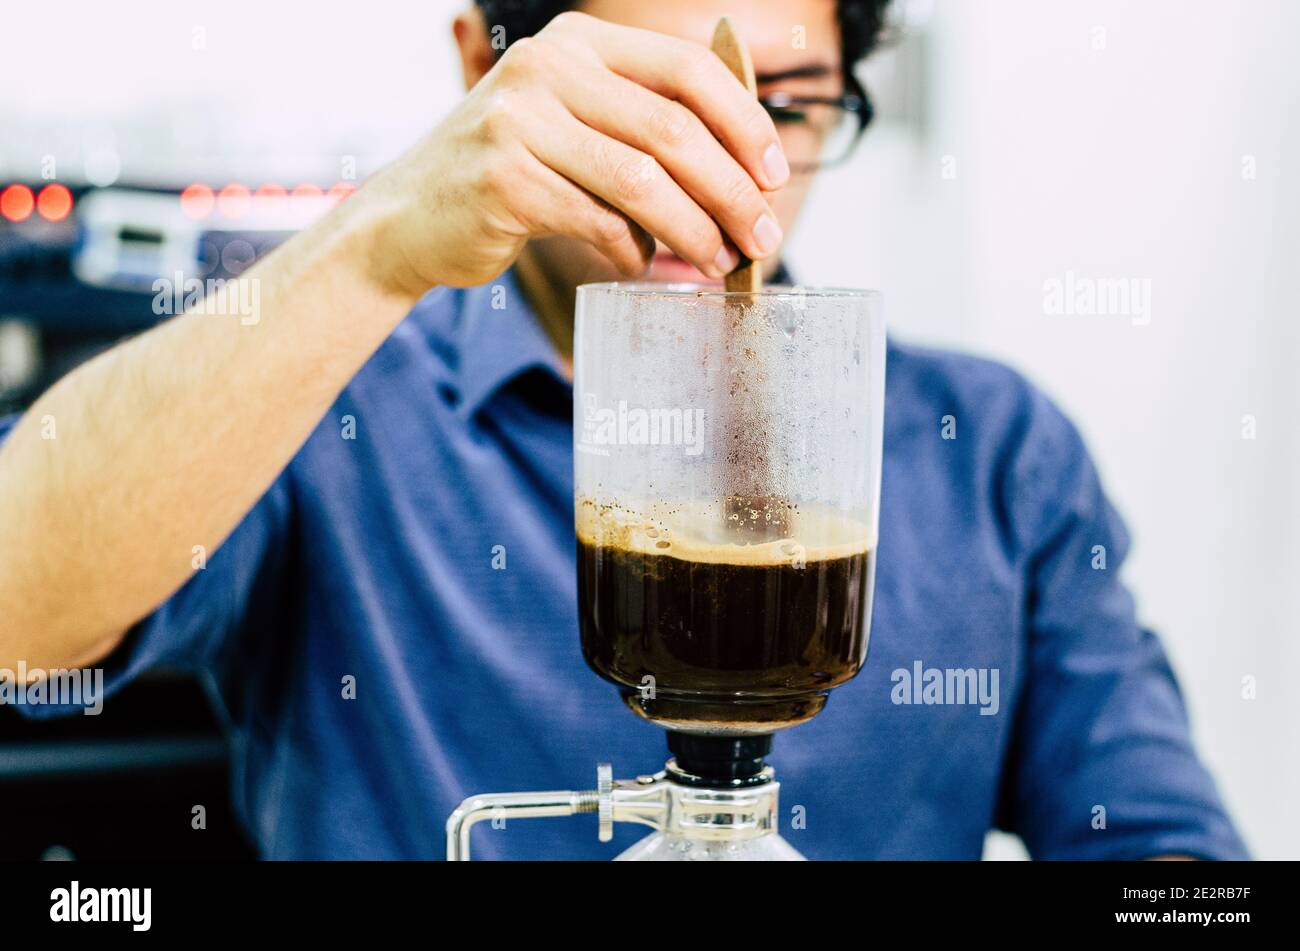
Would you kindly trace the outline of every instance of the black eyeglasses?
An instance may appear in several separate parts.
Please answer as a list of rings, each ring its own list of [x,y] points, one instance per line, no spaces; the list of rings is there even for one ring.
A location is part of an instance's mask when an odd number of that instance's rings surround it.
[[[838,97],[802,97],[777,92],[760,98],[760,102],[774,121],[793,174],[808,173],[840,164],[850,156],[874,116],[874,109],[866,92],[855,78],[851,76],[847,79],[848,92]]]

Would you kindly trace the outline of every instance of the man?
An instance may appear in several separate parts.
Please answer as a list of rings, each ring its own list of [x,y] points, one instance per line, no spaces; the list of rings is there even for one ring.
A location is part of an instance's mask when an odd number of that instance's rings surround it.
[[[637,721],[581,661],[576,622],[571,452],[571,313],[577,283],[624,276],[719,279],[744,253],[775,275],[779,248],[835,129],[864,113],[849,69],[875,43],[884,3],[814,0],[735,5],[707,0],[591,0],[556,18],[564,4],[483,2],[454,22],[469,96],[430,136],[329,215],[245,275],[260,282],[260,321],[241,321],[232,294],[206,314],[180,316],[86,364],[51,389],[8,432],[0,457],[0,667],[104,666],[110,690],[153,664],[189,665],[208,677],[234,728],[236,807],[265,857],[411,857],[440,855],[445,816],[470,792],[584,785],[597,757],[630,772],[653,770],[664,758],[663,732]],[[1160,645],[1135,622],[1132,600],[1116,579],[1127,541],[1075,430],[1044,398],[1011,372],[984,361],[896,346],[889,352],[883,504],[871,655],[861,676],[837,690],[823,715],[778,737],[776,759],[787,791],[783,834],[810,858],[977,858],[990,826],[1016,831],[1039,858],[1236,857],[1244,850],[1191,746],[1184,706]],[[475,833],[480,857],[610,857],[589,827],[552,819]],[[996,672],[999,689],[984,705],[911,703],[900,678],[920,669]],[[705,47],[718,17],[736,11],[768,105],[755,104]],[[1109,553],[1105,571],[1091,568],[1096,545]]]

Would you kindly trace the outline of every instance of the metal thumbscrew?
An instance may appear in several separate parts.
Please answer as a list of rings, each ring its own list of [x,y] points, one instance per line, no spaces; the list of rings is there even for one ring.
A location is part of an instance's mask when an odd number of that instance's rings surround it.
[[[598,834],[599,842],[610,842],[613,837],[613,803],[612,799],[613,785],[613,778],[612,767],[610,763],[597,763],[597,772],[598,819],[599,823]]]

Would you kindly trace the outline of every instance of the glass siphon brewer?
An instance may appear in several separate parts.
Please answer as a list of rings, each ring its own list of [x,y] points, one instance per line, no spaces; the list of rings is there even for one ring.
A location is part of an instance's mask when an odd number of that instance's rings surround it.
[[[581,648],[588,666],[618,689],[631,712],[666,729],[671,760],[656,774],[615,782],[608,764],[599,765],[594,790],[471,796],[447,820],[448,859],[467,859],[472,826],[481,820],[596,813],[601,841],[610,840],[613,822],[636,822],[656,830],[617,858],[649,860],[802,858],[777,832],[779,782],[766,760],[774,734],[819,714],[831,689],[856,675],[866,657],[873,589],[881,468],[885,341],[879,294],[867,291],[773,287],[752,294],[684,284],[602,283],[578,288],[574,360],[575,515]]]

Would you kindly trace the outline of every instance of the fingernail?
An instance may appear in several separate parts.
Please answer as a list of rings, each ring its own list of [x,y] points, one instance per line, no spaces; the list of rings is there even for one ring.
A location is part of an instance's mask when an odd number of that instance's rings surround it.
[[[753,239],[764,255],[771,254],[780,245],[783,235],[781,228],[770,214],[765,213],[760,216],[753,229]]]
[[[790,170],[782,149],[778,143],[773,143],[768,147],[763,156],[762,161],[763,170],[768,180],[769,186],[774,188],[783,185],[789,177]]]
[[[739,262],[739,257],[724,244],[719,250],[715,256],[714,263],[719,272],[719,277],[724,276],[734,270]]]

